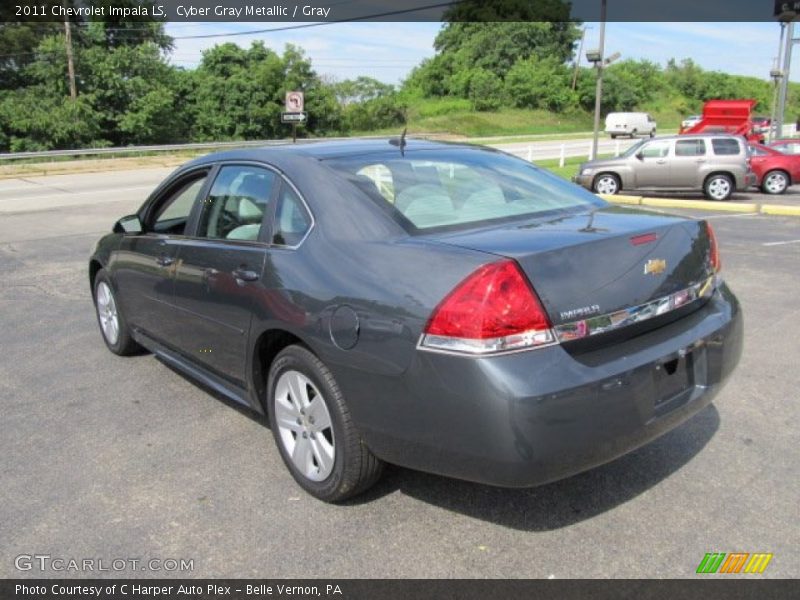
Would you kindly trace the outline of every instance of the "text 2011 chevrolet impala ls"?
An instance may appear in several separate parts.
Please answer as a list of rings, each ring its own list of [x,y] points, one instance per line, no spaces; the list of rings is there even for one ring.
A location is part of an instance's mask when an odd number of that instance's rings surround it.
[[[708,222],[638,212],[616,207],[517,158],[483,148],[401,139],[318,143],[217,153],[192,161],[169,176],[134,215],[122,218],[97,244],[88,267],[102,337],[111,351],[122,356],[142,347],[216,391],[268,415],[279,452],[295,480],[313,496],[335,502],[362,492],[379,478],[384,462],[498,486],[531,486],[562,478],[608,461],[663,434],[708,405],[737,364],[742,348],[742,315],[736,298],[720,277],[720,256]]]

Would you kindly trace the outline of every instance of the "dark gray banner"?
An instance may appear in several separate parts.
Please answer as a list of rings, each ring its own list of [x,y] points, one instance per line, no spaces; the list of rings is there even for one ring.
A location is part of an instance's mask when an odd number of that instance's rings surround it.
[[[764,580],[740,577],[698,580],[368,580],[195,580],[189,579],[133,580],[96,579],[92,580],[0,580],[0,597],[4,599],[59,600],[141,600],[157,598],[161,600],[204,600],[208,599],[255,600],[282,598],[297,600],[375,600],[490,600],[543,599],[640,600],[702,600],[781,600],[794,597],[796,582],[787,580]]]
[[[90,20],[135,20],[145,17],[177,22],[269,22],[292,23],[369,21],[470,21],[477,22],[500,21],[600,21],[602,0],[321,0],[299,2],[242,0],[4,0],[0,15],[3,21],[63,21],[66,17],[73,21]],[[800,1],[762,0],[607,0],[607,17],[608,21],[631,22],[645,21],[696,22],[732,21],[749,22],[776,20],[778,14],[791,19],[800,9]]]

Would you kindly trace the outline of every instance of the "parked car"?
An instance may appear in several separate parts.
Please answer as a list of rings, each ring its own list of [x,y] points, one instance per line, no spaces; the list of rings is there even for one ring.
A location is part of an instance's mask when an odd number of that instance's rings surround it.
[[[395,139],[314,143],[216,153],[189,162],[165,179],[135,214],[123,218],[97,243],[89,262],[89,279],[103,340],[110,351],[121,356],[144,349],[220,394],[268,416],[279,454],[299,486],[323,501],[339,501],[363,491],[379,478],[384,462],[488,484],[520,488],[555,480],[609,461],[669,431],[708,405],[734,369],[741,354],[743,330],[739,302],[718,274],[721,263],[713,230],[706,221],[624,211],[521,159],[484,147]]]
[[[584,187],[600,194],[615,194],[622,190],[701,191],[712,200],[727,200],[736,191],[744,191],[756,181],[748,165],[748,152],[745,139],[739,136],[721,135],[691,135],[669,136],[641,141],[616,158],[594,160],[582,164],[573,180]]]
[[[605,132],[610,135],[612,139],[621,136],[627,136],[634,137],[638,135],[648,135],[651,137],[655,136],[657,124],[655,120],[647,113],[635,112],[617,112],[607,114],[605,125]]]
[[[749,147],[751,158],[751,167],[757,178],[756,185],[760,186],[762,192],[769,194],[783,194],[788,187],[800,181],[800,155],[793,155],[785,154],[773,148],[752,143]]]
[[[681,126],[681,130],[689,129],[693,127],[702,121],[702,115],[691,115],[682,121]]]
[[[768,146],[785,154],[794,155],[800,155],[800,138],[788,138],[784,139],[778,139],[769,143]]]

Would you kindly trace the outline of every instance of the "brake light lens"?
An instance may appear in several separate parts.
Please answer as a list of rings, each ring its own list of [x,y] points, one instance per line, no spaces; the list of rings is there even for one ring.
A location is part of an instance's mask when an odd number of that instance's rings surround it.
[[[709,240],[709,262],[714,271],[718,273],[721,271],[721,260],[716,236],[710,223],[706,222],[706,227]]]
[[[549,319],[536,294],[517,264],[511,260],[501,260],[481,267],[471,274],[443,299],[433,312],[425,328],[420,346],[425,348],[472,354],[485,354],[536,347],[557,343]]]

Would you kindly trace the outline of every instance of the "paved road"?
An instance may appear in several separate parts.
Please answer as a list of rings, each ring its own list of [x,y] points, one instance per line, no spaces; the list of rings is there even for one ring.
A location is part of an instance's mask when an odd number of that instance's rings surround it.
[[[103,347],[89,296],[85,261],[95,240],[118,216],[134,209],[146,193],[141,175],[115,173],[83,179],[16,184],[37,210],[8,210],[8,186],[0,195],[0,316],[4,353],[0,368],[0,472],[0,577],[39,576],[39,571],[16,572],[13,559],[20,554],[46,554],[59,558],[194,559],[193,577],[690,577],[706,551],[764,551],[776,554],[765,577],[800,576],[797,536],[800,458],[796,424],[800,421],[798,356],[800,219],[731,215],[712,216],[723,251],[724,274],[742,301],[746,317],[746,348],[740,367],[715,404],[682,427],[634,453],[605,466],[567,480],[531,490],[502,490],[394,468],[370,494],[347,506],[325,506],[300,491],[284,469],[265,422],[224,403],[148,355],[118,359]],[[171,573],[125,570],[121,575],[159,576]]]

